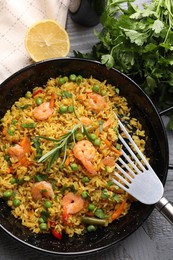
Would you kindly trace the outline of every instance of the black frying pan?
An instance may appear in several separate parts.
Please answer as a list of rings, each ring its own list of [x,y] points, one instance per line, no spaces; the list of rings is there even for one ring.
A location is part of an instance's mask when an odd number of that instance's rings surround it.
[[[120,94],[126,97],[131,107],[131,113],[141,121],[144,126],[148,139],[146,147],[147,152],[147,156],[151,158],[150,162],[155,171],[164,185],[166,180],[168,168],[169,155],[167,138],[165,129],[159,114],[151,101],[143,91],[129,78],[115,69],[108,70],[105,66],[97,62],[72,58],[67,58],[63,59],[55,59],[42,62],[31,65],[21,70],[13,75],[0,85],[0,118],[6,112],[17,99],[36,86],[42,85],[46,83],[48,78],[60,75],[68,75],[72,73],[79,74],[84,77],[88,77],[92,76],[102,81],[106,79],[108,83],[114,85],[120,89]],[[99,229],[91,234],[87,234],[83,236],[74,236],[72,239],[65,236],[59,241],[50,234],[36,235],[30,232],[26,227],[22,226],[20,221],[14,218],[10,212],[10,209],[2,199],[0,199],[0,226],[11,236],[24,244],[41,251],[63,256],[85,255],[86,254],[100,251],[109,247],[120,241],[132,233],[139,228],[154,209],[154,205],[148,206],[135,201],[132,206],[128,214],[124,217],[115,221],[107,227]]]

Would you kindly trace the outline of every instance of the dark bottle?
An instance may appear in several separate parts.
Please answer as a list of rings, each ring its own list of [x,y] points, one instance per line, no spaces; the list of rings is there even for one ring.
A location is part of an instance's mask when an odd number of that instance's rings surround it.
[[[106,4],[106,0],[71,0],[70,6],[69,8],[69,12],[72,19],[74,21],[84,26],[94,26],[98,24],[100,20],[100,16]]]

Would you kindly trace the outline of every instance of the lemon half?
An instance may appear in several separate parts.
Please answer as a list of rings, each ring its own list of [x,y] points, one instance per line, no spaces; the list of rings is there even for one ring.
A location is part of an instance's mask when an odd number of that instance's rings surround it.
[[[28,53],[35,62],[51,58],[65,57],[68,55],[70,48],[70,42],[68,34],[66,30],[58,23],[54,20],[48,19],[46,20],[42,20],[38,22],[37,22],[30,27],[29,27],[25,37],[25,47]]]

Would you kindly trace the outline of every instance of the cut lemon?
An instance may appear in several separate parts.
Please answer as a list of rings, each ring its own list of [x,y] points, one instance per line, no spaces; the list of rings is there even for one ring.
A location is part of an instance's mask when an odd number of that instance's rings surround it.
[[[51,58],[55,58],[64,57],[68,55],[70,48],[70,42],[68,34],[64,28],[58,23],[54,20],[47,19],[49,20],[42,20],[32,25],[28,30],[25,37],[25,45],[26,49],[30,56],[34,61],[39,61]]]

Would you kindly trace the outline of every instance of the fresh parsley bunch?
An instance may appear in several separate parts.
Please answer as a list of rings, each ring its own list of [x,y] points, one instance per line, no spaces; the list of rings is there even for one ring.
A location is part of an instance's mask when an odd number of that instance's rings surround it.
[[[93,46],[92,52],[88,54],[82,54],[78,52],[74,52],[76,56],[86,58],[91,58],[99,60],[109,68],[115,67],[136,80],[145,91],[161,108],[165,108],[173,104],[173,0],[154,0],[149,4],[144,4],[142,9],[134,5],[134,0],[108,0],[101,18],[102,30],[96,34],[99,40],[97,44]],[[122,3],[127,3],[127,8],[122,8]],[[173,130],[173,117],[172,119],[172,125],[170,122],[170,126]]]

